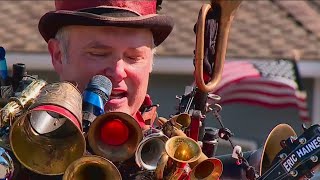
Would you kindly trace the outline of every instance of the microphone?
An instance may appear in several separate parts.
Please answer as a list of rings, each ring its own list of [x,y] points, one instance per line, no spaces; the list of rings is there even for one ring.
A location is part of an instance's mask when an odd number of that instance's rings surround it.
[[[91,124],[97,116],[104,114],[104,107],[110,98],[110,96],[112,89],[112,84],[110,80],[106,77],[102,75],[95,75],[90,81],[83,93],[83,102],[82,106],[83,120],[83,129],[85,133],[87,133]]]
[[[19,85],[23,78],[23,77],[27,75],[26,68],[25,64],[21,63],[15,63],[17,64],[13,64],[12,75],[12,87],[14,92],[16,92],[18,89]]]

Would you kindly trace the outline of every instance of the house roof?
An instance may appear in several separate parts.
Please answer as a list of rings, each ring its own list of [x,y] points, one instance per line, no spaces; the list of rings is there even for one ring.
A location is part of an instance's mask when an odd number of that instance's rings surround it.
[[[320,61],[320,2],[316,0],[302,1],[280,1],[267,0],[263,1],[243,1],[237,13],[231,28],[228,44],[227,56],[230,58],[249,58],[259,59],[282,58],[292,57],[293,50],[299,51],[303,60],[308,59]],[[41,53],[47,51],[46,43],[41,37],[37,28],[38,21],[45,12],[55,9],[52,1],[0,1],[0,45],[12,52],[28,52]],[[192,56],[195,43],[195,36],[193,32],[193,27],[196,21],[201,5],[209,1],[189,0],[163,0],[161,13],[166,13],[172,16],[175,20],[176,24],[172,33],[164,43],[157,49],[157,54],[163,56]]]

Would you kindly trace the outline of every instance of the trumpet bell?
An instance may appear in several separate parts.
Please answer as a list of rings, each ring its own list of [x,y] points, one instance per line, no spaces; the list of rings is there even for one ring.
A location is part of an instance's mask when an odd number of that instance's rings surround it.
[[[174,123],[174,124],[178,129],[185,128],[189,127],[191,123],[191,118],[189,114],[185,113],[181,113],[181,114],[176,115],[169,119],[171,120],[168,120]]]
[[[165,135],[158,133],[154,134],[150,134],[150,136],[149,137],[145,137],[139,144],[135,154],[135,160],[137,165],[147,170],[155,170],[157,166],[157,164],[162,155],[165,151],[165,142],[169,139]]]
[[[85,138],[82,133],[82,128],[80,120],[79,122],[81,111],[81,94],[72,84],[65,82],[59,83],[49,84],[44,87],[41,92],[35,103],[31,105],[30,109],[15,121],[11,128],[9,136],[11,148],[16,157],[23,166],[36,173],[43,175],[62,175],[70,163],[83,156],[86,148]]]
[[[214,158],[210,158],[204,161],[203,161],[195,167],[193,169],[191,172],[190,176],[190,180],[196,180],[200,179],[207,180],[218,180],[221,175],[223,170],[223,166],[221,161],[218,159]]]
[[[125,113],[119,112],[109,112],[99,116],[94,120],[89,129],[88,134],[88,139],[89,145],[94,153],[98,155],[106,158],[114,162],[119,162],[124,161],[130,158],[134,155],[139,143],[141,142],[143,136],[142,131],[139,125],[133,117]],[[104,132],[104,128],[107,122],[118,121],[125,125],[128,130],[128,137],[123,143],[115,145],[116,144],[108,144],[101,138],[108,132]],[[111,139],[115,139],[118,137],[107,137]]]
[[[193,162],[200,158],[201,154],[201,149],[198,143],[189,137],[176,136],[171,138],[166,142],[165,149],[170,158],[171,158],[175,161],[184,163],[188,163]]]
[[[121,180],[122,178],[120,173],[114,164],[110,161],[104,158],[97,156],[85,156],[75,161],[71,164],[69,166],[65,172],[63,176],[63,180],[87,180],[91,179],[102,180]]]
[[[180,136],[175,136],[173,137],[172,137],[166,142],[165,147],[166,153],[162,154],[162,155],[158,162],[157,167],[155,171],[155,175],[156,179],[177,179],[182,178],[182,176],[187,172],[184,170],[186,163],[191,163],[196,161],[200,158],[201,154],[201,149],[197,142],[194,140],[188,137]]]

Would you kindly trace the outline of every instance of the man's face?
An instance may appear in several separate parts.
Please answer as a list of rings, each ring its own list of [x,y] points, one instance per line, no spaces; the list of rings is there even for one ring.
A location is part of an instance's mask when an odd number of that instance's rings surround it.
[[[149,74],[152,69],[153,58],[152,51],[152,32],[146,29],[136,29],[112,27],[96,27],[72,26],[68,28],[67,59],[63,60],[63,53],[58,46],[53,44],[58,44],[57,40],[49,41],[49,50],[51,54],[54,67],[62,80],[72,81],[77,82],[79,90],[83,91],[91,78],[95,75],[103,75],[109,78],[112,82],[113,87],[110,100],[105,108],[106,111],[120,111],[128,114],[133,115],[137,112],[144,100],[148,86]]]

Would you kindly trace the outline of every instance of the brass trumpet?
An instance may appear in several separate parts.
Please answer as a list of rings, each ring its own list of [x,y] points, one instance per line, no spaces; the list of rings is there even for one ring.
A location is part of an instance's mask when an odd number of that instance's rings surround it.
[[[192,170],[192,173],[190,174],[190,178],[201,177],[199,176],[208,178],[206,179],[211,179],[215,180],[219,178],[215,178],[221,176],[222,172],[223,166],[220,160],[215,158],[208,158],[201,150],[200,152],[200,156],[195,161],[189,162],[189,165]],[[187,136],[182,130],[175,126],[174,126],[170,129],[172,129],[172,135],[174,136],[178,136],[187,137]],[[162,117],[159,117],[159,124],[163,125],[164,124],[169,122],[170,121]],[[204,169],[208,170],[204,173],[201,171],[198,170],[200,169]]]
[[[178,136],[176,136],[171,138],[166,142],[165,147],[166,153],[163,154],[160,159],[158,163],[157,167],[155,171],[156,179],[165,179],[176,180],[188,174],[187,170],[186,170],[188,162],[189,163],[194,162],[200,158],[201,153],[201,149],[197,142],[190,138],[186,137]]]
[[[190,167],[193,168],[200,163],[205,160],[209,158],[201,151],[200,153],[200,157],[195,161],[194,162],[190,162]],[[170,129],[172,130],[171,134],[173,135],[171,136],[178,136],[187,137],[187,136],[182,130],[175,126],[172,126]],[[170,121],[162,117],[159,117],[159,124],[163,125],[169,122],[170,122]]]
[[[189,114],[185,113],[181,113],[177,115],[175,115],[168,120],[171,122],[180,129],[183,128],[188,128],[190,126],[191,122],[191,118]]]
[[[71,164],[68,167],[65,172],[63,176],[63,180],[87,180],[91,179],[96,180],[121,180],[122,178],[120,173],[114,164],[110,161],[104,158],[98,156],[94,156],[92,155],[90,156],[84,156],[75,161]]]

